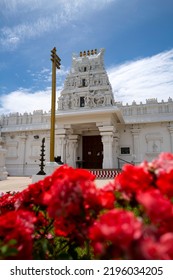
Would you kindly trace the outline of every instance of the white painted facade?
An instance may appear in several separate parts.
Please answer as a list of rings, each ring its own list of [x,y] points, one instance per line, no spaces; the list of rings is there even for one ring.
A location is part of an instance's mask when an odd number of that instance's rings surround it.
[[[173,101],[170,97],[168,101],[157,102],[157,99],[148,99],[145,104],[141,104],[123,105],[117,102],[113,95],[112,90],[104,65],[104,51],[102,48],[97,54],[96,50],[81,53],[72,57],[72,67],[65,81],[64,87],[58,101],[58,108],[56,114],[55,143],[55,156],[61,156],[62,161],[76,168],[78,156],[82,161],[84,156],[88,159],[84,161],[88,169],[94,167],[87,161],[94,151],[86,148],[84,154],[84,138],[90,140],[92,146],[92,136],[99,136],[101,140],[101,150],[98,150],[95,159],[97,162],[97,154],[101,164],[99,168],[119,168],[127,161],[137,164],[145,159],[149,161],[155,157],[161,152],[173,152]],[[25,176],[35,174],[39,171],[41,144],[43,138],[45,137],[45,162],[49,162],[50,122],[50,113],[45,113],[41,110],[28,114],[26,113],[22,115],[17,113],[6,116],[1,116],[0,121],[1,140],[0,153],[1,158],[2,150],[6,168],[9,175],[20,175]],[[90,138],[85,138],[86,136],[90,136]],[[97,149],[97,143],[94,148]]]

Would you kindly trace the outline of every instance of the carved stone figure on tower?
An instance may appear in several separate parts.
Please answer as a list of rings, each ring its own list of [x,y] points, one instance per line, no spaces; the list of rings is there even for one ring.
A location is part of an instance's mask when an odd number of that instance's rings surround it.
[[[72,107],[73,109],[79,106],[79,99],[77,95],[75,94],[73,94],[72,99]]]

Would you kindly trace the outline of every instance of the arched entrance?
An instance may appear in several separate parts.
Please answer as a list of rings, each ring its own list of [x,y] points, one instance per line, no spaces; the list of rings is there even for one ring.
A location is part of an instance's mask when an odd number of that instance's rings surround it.
[[[95,135],[97,136],[83,136],[83,150],[82,148],[83,154],[83,166],[84,168],[93,169],[100,169],[102,168],[103,156],[103,146],[100,135]]]

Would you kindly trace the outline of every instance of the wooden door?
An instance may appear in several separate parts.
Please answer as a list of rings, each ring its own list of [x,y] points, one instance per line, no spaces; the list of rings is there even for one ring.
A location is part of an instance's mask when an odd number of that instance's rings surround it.
[[[83,166],[84,168],[93,169],[100,169],[102,168],[103,154],[103,146],[100,135],[96,136],[83,136]]]

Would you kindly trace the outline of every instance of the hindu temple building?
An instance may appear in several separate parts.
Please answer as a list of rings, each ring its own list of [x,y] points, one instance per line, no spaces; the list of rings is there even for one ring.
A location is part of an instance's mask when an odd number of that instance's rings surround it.
[[[124,105],[116,100],[116,94],[113,94],[112,88],[104,65],[104,49],[96,50],[80,52],[79,55],[73,55],[71,68],[65,80],[64,86],[57,103],[55,131],[55,155],[60,156],[62,162],[74,167],[82,166],[88,169],[114,169],[121,168],[126,161],[137,165],[144,160],[150,161],[162,152],[173,152],[173,102],[172,98],[158,103],[157,99],[148,99],[144,105],[142,102],[138,105],[135,101],[130,105],[128,104]],[[37,110],[30,114],[26,113],[22,115],[18,113],[0,116],[0,131],[1,135],[0,152],[4,155],[6,168],[3,172],[8,172],[9,175],[24,176],[32,175],[37,173],[39,168],[41,140],[45,137],[45,160],[49,162],[50,124],[50,113],[45,113],[41,110]]]

